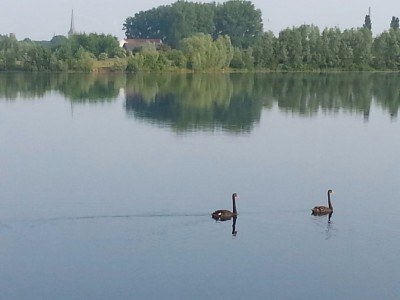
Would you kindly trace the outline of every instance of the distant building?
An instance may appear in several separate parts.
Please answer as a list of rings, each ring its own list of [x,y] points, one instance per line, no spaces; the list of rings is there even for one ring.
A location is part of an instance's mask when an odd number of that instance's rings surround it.
[[[139,51],[143,46],[147,44],[151,44],[155,45],[156,48],[160,48],[163,44],[161,39],[126,39],[122,41],[121,41],[120,45],[125,49],[131,51]]]
[[[68,32],[68,37],[70,37],[75,34],[77,33],[75,29],[74,22],[74,12],[72,8],[71,20],[70,29]]]
[[[119,45],[122,49],[126,41],[124,40],[126,39],[123,39],[119,41]]]

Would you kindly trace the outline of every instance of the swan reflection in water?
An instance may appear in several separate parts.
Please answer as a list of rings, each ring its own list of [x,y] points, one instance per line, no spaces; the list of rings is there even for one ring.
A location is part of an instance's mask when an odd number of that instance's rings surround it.
[[[237,215],[236,215],[232,217],[220,218],[222,217],[218,218],[214,217],[214,216],[212,217],[215,221],[224,222],[232,219],[232,236],[236,236],[237,234],[236,225],[237,219]]]
[[[327,223],[326,224],[322,221],[324,220],[319,218],[320,217],[327,215],[328,214],[312,214],[313,216],[317,216],[318,218],[316,218],[315,219],[315,223],[319,226],[325,228],[324,231],[326,235],[326,240],[330,239],[332,237],[332,233],[331,228],[332,230],[332,225],[331,218],[333,214],[333,212],[330,212],[328,215]]]
[[[232,235],[235,236],[237,235],[236,226],[236,224],[237,216],[235,216],[233,217],[232,226]]]
[[[312,215],[315,216],[324,216],[328,214],[328,225],[330,222],[332,221],[330,221],[333,214],[333,212],[332,210],[329,214],[327,213],[314,213],[313,211]]]

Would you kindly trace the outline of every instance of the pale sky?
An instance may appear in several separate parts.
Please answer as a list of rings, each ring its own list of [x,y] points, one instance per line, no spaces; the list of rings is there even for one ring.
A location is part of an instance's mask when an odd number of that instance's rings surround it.
[[[80,32],[91,33],[91,32],[111,34],[121,39],[125,36],[122,27],[126,18],[138,12],[162,5],[168,5],[176,0],[148,0],[144,1],[130,0],[1,0],[0,21],[0,34],[15,33],[19,41],[27,37],[33,40],[49,40],[55,35],[66,35],[70,26],[71,10],[74,9],[75,19],[75,29]],[[336,26],[343,30],[345,29],[361,27],[370,6],[373,34],[379,34],[388,29],[392,16],[400,17],[400,1],[388,0],[273,0],[252,0],[254,6],[262,11],[265,31],[270,30],[276,35],[284,28],[306,24],[313,24],[318,26],[321,30],[327,27],[331,28]],[[211,1],[194,1],[198,2],[213,2]]]

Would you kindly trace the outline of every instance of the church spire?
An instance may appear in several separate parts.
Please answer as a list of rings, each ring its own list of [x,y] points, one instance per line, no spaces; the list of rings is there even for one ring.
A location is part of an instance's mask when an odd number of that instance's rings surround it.
[[[75,34],[76,33],[74,25],[74,12],[72,8],[71,21],[70,30],[68,32],[68,37],[69,37]]]

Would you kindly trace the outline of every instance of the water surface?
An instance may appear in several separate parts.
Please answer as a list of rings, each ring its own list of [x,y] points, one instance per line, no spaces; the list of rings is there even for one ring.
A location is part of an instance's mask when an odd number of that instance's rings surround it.
[[[13,73],[0,76],[0,299],[315,299],[398,299],[400,292],[400,274],[398,262],[400,243],[398,236],[400,147],[398,114],[400,89],[398,73],[178,75],[40,75]],[[231,209],[231,195],[234,191],[239,194],[236,234],[232,236],[232,221],[214,222],[209,214],[216,209]],[[332,197],[334,212],[329,224],[327,216],[310,216],[310,207],[326,204],[326,192],[330,188],[336,192]]]

